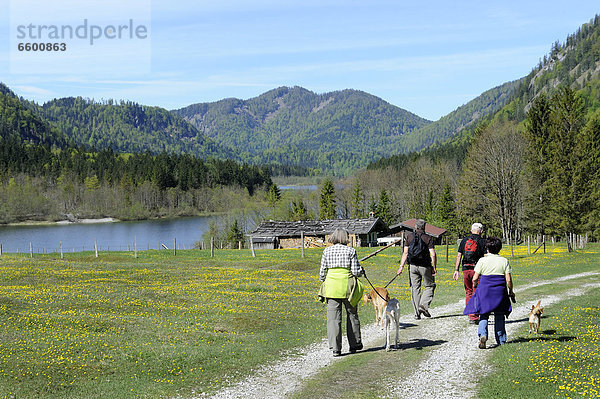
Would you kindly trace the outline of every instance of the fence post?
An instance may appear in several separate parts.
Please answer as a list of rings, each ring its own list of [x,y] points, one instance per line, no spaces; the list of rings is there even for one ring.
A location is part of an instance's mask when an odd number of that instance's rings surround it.
[[[527,238],[528,254],[529,255],[531,255],[530,238],[530,237],[528,234]]]
[[[543,252],[545,255],[546,251],[546,246],[545,235],[543,238]]]
[[[2,243],[0,243],[0,256],[2,256]]]
[[[305,232],[301,231],[301,257],[303,258],[305,257],[304,248],[304,233]]]
[[[242,242],[240,239],[238,242],[238,250],[241,250],[242,248]]]
[[[63,259],[63,252],[62,241],[60,241],[60,259]]]
[[[177,250],[176,237],[174,239],[174,255],[178,254],[177,253]]]
[[[214,257],[214,237],[211,237],[210,246],[211,257]]]
[[[256,257],[253,243],[253,239],[254,238],[250,237],[250,245],[251,249],[252,257]]]
[[[33,258],[33,251],[32,242],[30,242],[30,258]]]
[[[134,237],[134,258],[137,258],[137,238],[135,234]]]
[[[98,249],[97,244],[97,240],[95,237],[94,242],[95,257],[97,258],[98,256]]]

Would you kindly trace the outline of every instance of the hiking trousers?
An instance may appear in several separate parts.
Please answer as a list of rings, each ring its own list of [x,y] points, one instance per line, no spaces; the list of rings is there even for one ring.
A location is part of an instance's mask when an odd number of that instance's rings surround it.
[[[473,269],[463,270],[463,278],[466,295],[465,306],[469,302],[475,291],[475,286],[473,283],[472,279],[475,272]],[[468,316],[470,320],[479,320],[478,315],[474,314],[469,314]]]
[[[419,307],[421,306],[428,310],[434,295],[434,291],[436,286],[435,281],[435,277],[432,275],[433,271],[433,267],[428,267],[413,265],[409,265],[410,274],[411,297],[416,317],[420,317]],[[423,292],[421,292],[421,286],[424,286]]]
[[[338,352],[342,350],[342,332],[341,328],[342,316],[342,303],[346,309],[346,331],[350,349],[354,349],[362,345],[360,326],[360,322],[358,316],[357,307],[352,307],[349,301],[345,299],[327,298],[327,333],[330,350]]]

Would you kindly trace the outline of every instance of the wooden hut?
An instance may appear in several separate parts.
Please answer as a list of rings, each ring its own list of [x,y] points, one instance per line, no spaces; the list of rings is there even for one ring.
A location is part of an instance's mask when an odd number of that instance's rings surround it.
[[[355,246],[376,246],[378,235],[385,235],[389,233],[389,229],[380,218],[366,218],[364,219],[340,219],[312,221],[264,221],[249,235],[255,248],[260,249],[295,248],[301,248],[303,235],[304,239],[304,247],[325,247],[329,236],[336,228],[342,228],[349,232],[350,245]]]
[[[416,229],[416,219],[413,218],[397,224],[390,226],[389,230],[391,235],[400,237],[404,232],[414,232]],[[442,237],[447,231],[447,230],[433,225],[427,222],[425,228],[425,233],[435,238],[435,244],[438,245],[442,244]]]

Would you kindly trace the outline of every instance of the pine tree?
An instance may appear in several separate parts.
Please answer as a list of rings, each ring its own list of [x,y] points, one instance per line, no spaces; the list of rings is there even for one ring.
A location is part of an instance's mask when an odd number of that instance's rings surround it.
[[[455,202],[450,185],[446,183],[438,204],[437,208],[437,212],[439,221],[439,226],[444,228],[452,234],[458,235],[457,217],[456,214]]]
[[[278,186],[277,185],[273,183],[270,187],[268,192],[267,195],[267,201],[269,205],[269,206],[274,207],[281,198],[281,192]]]
[[[580,215],[577,208],[577,194],[580,189],[577,184],[582,183],[574,179],[578,166],[576,152],[576,146],[584,120],[583,116],[583,103],[580,97],[567,86],[562,86],[551,100],[549,163],[551,177],[549,181],[549,222],[558,234],[578,233]]]
[[[351,218],[362,218],[366,217],[365,212],[365,205],[364,194],[362,188],[358,179],[355,179],[352,195],[351,210]]]
[[[319,218],[320,220],[331,219],[335,219],[337,215],[336,212],[336,206],[335,189],[332,181],[329,177],[324,182],[321,190],[320,201],[320,209]]]
[[[293,200],[291,204],[290,215],[289,213],[288,219],[292,221],[301,221],[309,219],[309,215],[304,203],[301,198],[297,200],[299,201]]]
[[[582,234],[585,232],[591,232],[593,240],[600,238],[600,111],[597,111],[590,119],[583,128],[575,148],[578,166],[574,178],[574,183],[577,188],[577,208],[581,216]]]
[[[237,219],[234,219],[234,220],[229,229],[227,232],[227,236],[226,238],[228,243],[230,244],[231,248],[236,248],[238,244],[239,241],[243,241],[244,239],[244,234],[242,230],[240,228]]]
[[[550,147],[550,104],[545,94],[543,93],[536,98],[527,114],[527,118],[525,122],[525,136],[528,142],[525,161],[527,190],[525,205],[526,209],[525,218],[531,229],[537,233],[540,238],[545,234],[547,215],[549,191]]]
[[[385,189],[382,189],[380,193],[379,201],[378,201],[375,214],[378,217],[389,226],[393,223],[393,220],[391,212],[390,198]]]

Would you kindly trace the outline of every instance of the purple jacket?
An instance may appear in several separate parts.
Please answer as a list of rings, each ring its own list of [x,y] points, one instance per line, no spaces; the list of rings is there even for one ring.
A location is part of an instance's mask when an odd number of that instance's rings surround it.
[[[486,314],[494,312],[504,313],[507,317],[511,313],[512,309],[506,286],[506,279],[504,275],[481,275],[479,284],[476,289],[474,294],[467,304],[463,313],[464,315],[473,314]]]

